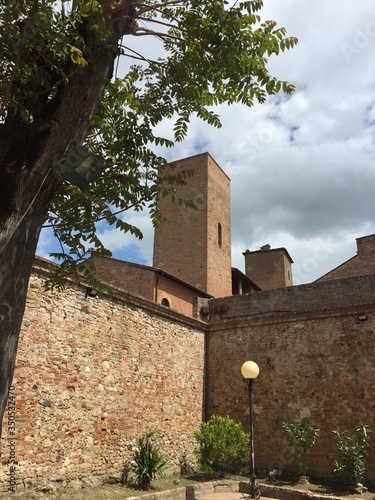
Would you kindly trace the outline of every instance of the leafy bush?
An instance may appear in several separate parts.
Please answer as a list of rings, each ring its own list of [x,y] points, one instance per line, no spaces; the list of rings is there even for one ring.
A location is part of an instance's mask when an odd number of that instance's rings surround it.
[[[228,417],[212,416],[208,422],[203,422],[198,430],[193,433],[198,443],[195,452],[201,469],[205,472],[216,473],[222,476],[232,473],[240,472],[246,465],[248,461],[249,451],[249,435],[244,432],[241,425],[236,423]]]
[[[369,427],[361,422],[355,430],[352,436],[348,436],[346,431],[342,428],[338,427],[333,431],[336,436],[338,441],[337,443],[339,454],[339,460],[335,462],[335,466],[334,471],[337,473],[342,473],[342,479],[350,489],[356,488],[358,484],[363,482],[365,471],[365,457],[366,459],[369,437]]]
[[[138,448],[134,451],[133,460],[130,467],[132,472],[134,473],[137,484],[142,490],[150,490],[151,482],[166,466],[167,462],[163,460],[162,456],[156,446],[151,441],[156,434],[156,429],[148,430],[145,436],[143,436],[138,439]]]
[[[296,478],[298,479],[306,475],[308,471],[307,458],[307,453],[315,443],[319,435],[320,429],[313,425],[309,426],[307,422],[303,419],[297,419],[290,423],[283,423],[283,427],[289,439],[293,452],[293,456],[297,466],[296,473]]]

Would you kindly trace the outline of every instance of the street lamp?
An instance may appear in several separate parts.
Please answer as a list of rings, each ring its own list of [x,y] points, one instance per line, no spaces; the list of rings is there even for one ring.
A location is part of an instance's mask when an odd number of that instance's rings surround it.
[[[79,146],[70,152],[63,161],[54,165],[53,169],[58,178],[66,180],[73,185],[77,186],[82,190],[88,186],[90,182],[96,180],[105,169],[106,166],[102,158],[93,153],[84,146]]]
[[[251,361],[247,361],[241,366],[241,371],[242,375],[246,381],[248,386],[249,399],[250,419],[250,494],[251,498],[260,499],[260,491],[257,481],[256,483],[255,469],[254,440],[253,417],[252,391],[254,380],[258,377],[259,373],[259,367],[255,362]]]

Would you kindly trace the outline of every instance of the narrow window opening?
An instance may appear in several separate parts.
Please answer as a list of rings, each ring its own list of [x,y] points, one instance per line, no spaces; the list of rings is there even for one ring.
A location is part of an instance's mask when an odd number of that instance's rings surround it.
[[[222,227],[220,223],[218,223],[218,245],[221,249],[222,245]]]
[[[168,307],[170,307],[170,304],[167,298],[163,298],[161,302],[162,305]]]

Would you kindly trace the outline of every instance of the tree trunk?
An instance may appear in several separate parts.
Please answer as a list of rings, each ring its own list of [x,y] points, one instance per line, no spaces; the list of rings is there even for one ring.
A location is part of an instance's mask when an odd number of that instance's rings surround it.
[[[64,90],[59,109],[50,118],[47,129],[35,134],[30,142],[17,138],[16,144],[12,141],[2,158],[2,165],[0,177],[0,197],[1,203],[0,226],[0,423],[6,406],[8,390],[12,380],[20,328],[24,311],[29,279],[41,228],[46,218],[48,207],[60,184],[59,180],[54,176],[53,167],[54,162],[63,160],[67,152],[84,141],[92,114],[98,103],[103,90],[103,84],[92,82],[92,78],[83,76],[74,78]],[[8,200],[5,208],[3,200]]]
[[[125,20],[111,25],[112,32],[108,51],[99,53],[98,60],[91,60],[87,67],[72,74],[67,82],[62,85],[54,99],[44,105],[43,109],[37,111],[42,118],[37,125],[24,123],[17,117],[8,115],[4,123],[0,125],[0,437],[2,421],[7,402],[8,391],[12,381],[20,329],[24,312],[29,280],[39,235],[47,214],[49,205],[59,187],[61,181],[53,174],[53,164],[63,160],[70,151],[83,143],[101,100],[107,78],[111,78],[119,37],[131,31],[131,21]]]
[[[24,311],[30,274],[40,230],[46,215],[46,205],[50,198],[53,191],[53,187],[56,183],[49,173],[48,178],[49,189],[42,190],[27,212],[28,207],[24,202],[22,193],[12,193],[16,204],[21,207],[18,218],[14,216],[7,220],[7,231],[2,231],[0,239],[1,244],[0,261],[0,423],[6,406],[8,394],[8,389],[12,382],[14,366],[16,357],[19,334]],[[27,188],[34,193],[40,188],[40,180],[35,177],[29,181]]]

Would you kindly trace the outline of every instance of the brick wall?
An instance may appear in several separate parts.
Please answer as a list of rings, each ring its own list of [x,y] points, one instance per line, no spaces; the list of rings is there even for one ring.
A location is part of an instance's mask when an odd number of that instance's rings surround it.
[[[208,156],[208,201],[207,214],[208,222],[207,227],[208,237],[207,260],[207,292],[216,297],[220,297],[227,296],[232,294],[231,262],[231,224],[230,201],[230,181],[228,177],[212,158]]]
[[[129,291],[134,294],[141,296],[150,300],[154,300],[155,294],[155,275],[151,267],[149,268],[128,262],[110,258],[102,258],[98,259],[95,259],[95,275],[102,281],[117,289]]]
[[[368,254],[372,254],[372,256],[374,256],[375,248],[375,234],[371,234],[373,235],[370,235],[359,238],[356,239],[357,244],[358,254],[363,255]]]
[[[175,163],[175,171],[194,169],[194,181],[187,179],[187,185],[178,188],[178,193],[185,198],[192,199],[199,209],[198,211],[171,202],[169,198],[159,199],[159,205],[162,212],[166,217],[168,221],[155,229],[154,246],[154,258],[153,263],[154,267],[160,268],[202,290],[206,290],[207,278],[207,270],[205,258],[207,246],[207,220],[205,215],[207,207],[207,179],[206,158],[201,154],[186,161],[182,160]]]
[[[194,176],[186,180],[186,185],[178,189],[179,195],[187,199],[192,199],[195,203],[199,210],[194,210],[172,202],[167,198],[160,200],[159,204],[163,213],[169,221],[155,229],[154,250],[154,266],[162,269],[213,296],[225,296],[231,294],[231,251],[230,228],[230,196],[229,179],[207,152],[179,161],[175,165],[176,171],[190,169],[194,171]],[[221,223],[222,239],[222,246],[218,245],[218,223]]]
[[[161,270],[150,267],[113,259],[102,258],[95,261],[96,268],[95,273],[98,278],[105,283],[114,288],[130,292],[161,304],[163,299],[167,299],[171,308],[185,315],[193,317],[193,302],[196,297],[205,297],[208,295],[191,287]]]
[[[212,310],[218,305],[227,305],[227,311],[212,315],[208,345],[208,402],[209,414],[229,415],[248,429],[249,415],[247,391],[240,372],[241,364],[247,360],[254,360],[260,366],[260,374],[254,385],[255,451],[257,470],[263,472],[276,468],[291,469],[292,458],[282,426],[283,421],[290,422],[297,418],[304,418],[321,428],[320,438],[311,455],[310,474],[321,477],[332,477],[333,465],[337,457],[336,441],[332,430],[338,425],[352,430],[362,420],[375,431],[375,338],[375,275],[365,277],[312,285],[305,285],[222,300],[212,300]],[[367,466],[367,481],[375,484],[375,432],[373,432]],[[367,321],[359,322],[358,313],[367,313]]]
[[[357,255],[340,265],[317,280],[315,281],[319,282],[331,280],[341,279],[353,276],[361,276],[375,273],[375,235],[370,235],[357,239]]]
[[[16,477],[18,485],[78,481],[86,485],[112,476],[119,478],[125,462],[129,458],[136,439],[150,427],[158,427],[161,450],[170,462],[170,469],[175,470],[185,454],[191,459],[194,429],[200,426],[203,409],[204,351],[204,329],[200,322],[182,316],[168,309],[128,294],[117,292],[110,298],[100,293],[97,298],[85,298],[85,288],[71,284],[63,293],[56,295],[43,292],[44,269],[37,269],[31,279],[14,380],[16,399]],[[8,487],[8,426],[6,413],[2,443],[2,464],[0,470],[0,484],[4,490]]]
[[[162,274],[158,275],[157,290],[157,302],[160,304],[165,297],[168,300],[170,308],[180,312],[185,315],[192,317],[193,315],[193,304],[195,299],[205,297],[205,294],[203,294],[179,283],[165,275]]]
[[[278,288],[282,288],[293,285],[291,264],[293,262],[286,250],[284,248],[274,249],[267,248],[255,251],[246,250],[243,254],[245,258],[245,273],[247,277],[256,283],[263,290],[270,290]]]

